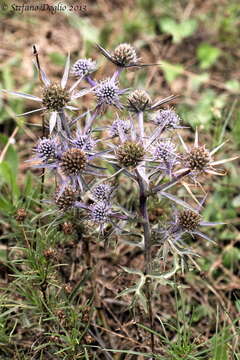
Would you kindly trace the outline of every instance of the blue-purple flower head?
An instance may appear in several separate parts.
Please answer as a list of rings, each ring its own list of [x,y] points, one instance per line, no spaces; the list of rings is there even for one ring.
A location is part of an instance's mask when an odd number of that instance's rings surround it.
[[[96,71],[97,67],[96,62],[91,59],[80,59],[76,61],[72,67],[71,72],[73,75],[80,78],[88,75],[95,71]]]
[[[96,223],[101,225],[105,223],[109,222],[111,214],[111,209],[108,203],[104,201],[100,201],[93,204],[90,207],[90,217],[92,221]]]
[[[130,128],[130,123],[125,120],[119,119],[115,119],[110,128],[110,136],[113,137],[119,136],[122,131],[123,134],[127,134],[129,132]]]
[[[169,162],[175,158],[176,158],[176,147],[174,143],[170,141],[167,141],[161,140],[154,146],[153,151],[153,156],[154,160],[161,161],[166,163]]]
[[[83,134],[79,131],[77,131],[76,136],[71,142],[72,143],[74,147],[81,149],[87,152],[89,152],[93,150],[96,144],[96,141],[91,137],[90,133],[88,134]]]
[[[100,81],[94,90],[94,92],[97,98],[97,104],[98,106],[111,105],[115,106],[118,108],[122,108],[122,106],[119,99],[119,96],[123,94],[126,90],[120,90],[118,86],[118,82],[112,77],[113,78],[108,78],[104,80]]]
[[[108,202],[110,199],[112,191],[113,190],[111,186],[107,184],[99,184],[95,186],[91,191],[93,197],[96,202],[101,201],[103,201]]]
[[[167,110],[161,110],[156,113],[153,118],[153,120],[156,125],[163,126],[167,129],[174,129],[179,127],[180,125],[180,118],[176,113],[176,112],[170,109],[165,109]]]
[[[38,159],[45,163],[51,160],[55,160],[57,158],[58,154],[58,144],[56,139],[54,138],[41,138],[43,139],[39,139],[34,149],[33,150],[36,155],[36,159]]]

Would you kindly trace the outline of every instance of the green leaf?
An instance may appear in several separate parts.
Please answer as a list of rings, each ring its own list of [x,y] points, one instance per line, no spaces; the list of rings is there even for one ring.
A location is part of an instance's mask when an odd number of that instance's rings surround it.
[[[11,193],[13,200],[17,200],[20,194],[20,190],[17,184],[16,179],[16,175],[9,164],[9,163],[5,162],[0,163],[0,184],[3,183],[1,184],[7,183],[13,193]]]
[[[178,64],[171,64],[167,62],[163,61],[161,61],[161,67],[163,71],[166,81],[170,84],[179,76],[183,74],[184,70],[184,68],[182,65]]]
[[[240,258],[240,251],[238,248],[234,247],[230,247],[225,250],[223,256],[223,265],[227,268],[237,268]]]
[[[207,43],[203,43],[198,47],[197,52],[197,57],[200,63],[200,68],[203,69],[207,69],[211,67],[211,66],[215,64],[218,58],[221,54],[221,50],[218,48],[214,47]]]
[[[227,360],[229,359],[228,354],[228,345],[230,338],[229,339],[229,334],[227,329],[223,329],[221,333],[218,333],[214,335],[212,339],[213,349],[213,356],[212,360]]]
[[[0,211],[5,212],[3,213],[8,213],[13,211],[14,207],[13,208],[12,202],[8,201],[8,199],[7,199],[0,194]]]
[[[174,19],[167,17],[160,19],[159,24],[161,28],[161,29],[164,33],[171,34],[173,38],[173,42],[175,43],[179,43],[185,38],[190,36],[196,31],[197,27],[197,21],[194,19],[189,19],[179,23],[177,23]]]
[[[133,292],[135,293],[137,289],[137,286],[132,286],[132,287],[125,289],[119,293],[116,297],[116,298],[121,297],[130,293],[134,293]]]

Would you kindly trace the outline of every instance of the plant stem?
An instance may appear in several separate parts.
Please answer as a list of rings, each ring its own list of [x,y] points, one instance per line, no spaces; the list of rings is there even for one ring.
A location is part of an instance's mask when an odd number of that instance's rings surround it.
[[[143,228],[144,232],[144,239],[145,259],[145,273],[149,273],[151,270],[151,238],[149,220],[147,206],[147,200],[148,198],[146,186],[141,176],[138,173],[139,194],[140,213],[142,217]]]
[[[151,273],[152,268],[151,249],[151,236],[149,220],[147,205],[148,195],[148,187],[137,170],[139,189],[139,197],[140,211],[142,219],[144,234],[144,247],[145,267],[144,271],[146,275],[147,274]],[[147,278],[146,285],[146,293],[148,308],[149,318],[151,330],[154,330],[154,322],[152,306],[151,280]],[[153,354],[154,352],[155,345],[154,340],[154,335],[151,331],[151,348]]]

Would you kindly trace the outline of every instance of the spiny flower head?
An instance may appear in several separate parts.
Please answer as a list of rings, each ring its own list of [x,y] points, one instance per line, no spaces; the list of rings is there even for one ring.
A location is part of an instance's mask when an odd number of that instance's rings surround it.
[[[72,144],[74,145],[74,147],[90,152],[89,151],[93,150],[94,147],[96,143],[89,135],[85,134],[77,134],[76,138],[72,140]]]
[[[55,202],[60,211],[65,211],[72,207],[73,207],[74,204],[76,200],[76,192],[70,187],[66,187],[62,193],[61,194],[59,189],[58,188],[55,194]]]
[[[151,107],[152,101],[149,95],[146,91],[141,89],[138,89],[129,94],[128,99],[128,103],[127,107],[129,111],[137,112],[141,112]]]
[[[106,184],[98,184],[93,188],[91,192],[95,201],[109,201],[111,193],[112,193],[112,188],[110,185]]]
[[[136,64],[138,60],[135,49],[129,44],[125,43],[122,43],[115,48],[112,54],[112,57],[115,63],[123,67],[127,65]]]
[[[156,125],[163,126],[164,124],[164,128],[169,129],[174,129],[179,127],[180,123],[180,118],[176,113],[176,112],[170,109],[166,109],[168,110],[160,110],[154,115],[153,120]]]
[[[113,105],[117,107],[121,107],[119,99],[119,95],[120,95],[124,92],[119,89],[118,84],[116,80],[112,78],[107,78],[107,79],[100,81],[96,88],[95,87],[94,92],[97,98],[97,101],[98,105]]]
[[[205,147],[205,145],[199,145],[198,133],[196,129],[194,145],[190,150],[178,133],[178,135],[184,148],[186,152],[182,157],[185,168],[180,170],[180,172],[185,171],[189,171],[191,176],[195,176],[200,174],[207,173],[213,175],[225,175],[225,172],[217,172],[215,168],[216,165],[224,164],[224,163],[232,161],[238,158],[237,156],[230,158],[214,161],[212,157],[225,143],[220,144],[215,148],[209,152]]]
[[[43,139],[39,139],[36,145],[36,146],[33,150],[36,154],[42,161],[46,162],[51,159],[56,159],[57,155],[57,144],[55,139],[49,138],[41,138]]]
[[[178,224],[182,230],[191,232],[197,229],[200,224],[202,218],[201,217],[198,213],[191,210],[185,209],[178,213],[177,220]]]
[[[191,170],[202,171],[208,166],[211,160],[211,157],[209,152],[205,147],[205,145],[202,146],[194,147],[190,149],[189,153],[186,154],[185,159],[186,164]]]
[[[176,148],[175,144],[170,141],[168,141],[160,140],[155,146],[153,150],[153,156],[154,160],[160,160],[158,161],[168,162],[174,158],[176,157]]]
[[[84,151],[78,148],[70,148],[70,149],[63,153],[63,154],[61,158],[60,168],[65,176],[76,176],[80,174],[85,169],[87,161],[87,159],[86,155]]]
[[[125,120],[117,119],[115,119],[110,128],[110,133],[111,137],[119,136],[119,132],[121,131],[125,134],[127,134],[130,128],[130,124]]]
[[[120,165],[124,166],[125,167],[136,167],[143,160],[145,153],[144,147],[139,143],[138,143],[131,141],[127,141],[117,147],[116,153],[117,159]]]
[[[97,68],[96,62],[91,59],[80,59],[76,61],[72,67],[71,71],[74,76],[81,77],[86,76],[90,74],[96,70]]]
[[[50,85],[43,88],[42,101],[43,106],[46,107],[47,110],[52,111],[61,111],[67,104],[71,99],[71,98],[67,90],[64,89],[59,85],[55,83],[50,84]]]
[[[94,204],[93,203],[90,207],[90,216],[92,221],[99,224],[103,224],[109,221],[110,215],[110,209],[108,203],[107,203],[103,201],[99,201]]]

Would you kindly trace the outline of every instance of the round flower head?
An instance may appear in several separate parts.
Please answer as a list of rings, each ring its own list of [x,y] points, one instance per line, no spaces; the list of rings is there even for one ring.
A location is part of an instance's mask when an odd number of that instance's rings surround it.
[[[73,75],[74,75],[77,77],[81,77],[86,76],[90,74],[96,70],[97,68],[96,62],[91,59],[80,59],[76,61],[72,67],[71,71]]]
[[[70,148],[70,149],[63,153],[61,160],[60,167],[64,175],[69,176],[76,176],[80,174],[85,169],[87,161],[86,153],[82,150],[77,148]]]
[[[217,172],[215,168],[216,165],[224,164],[225,163],[234,160],[238,158],[238,156],[221,160],[213,161],[212,157],[225,143],[220,144],[214,149],[210,151],[205,148],[205,145],[199,145],[198,133],[196,129],[194,145],[190,150],[178,133],[178,135],[184,148],[186,153],[182,157],[183,163],[185,166],[185,168],[179,170],[178,172],[189,171],[190,175],[195,176],[201,174],[206,173],[214,175],[225,175],[225,172]]]
[[[156,115],[154,116],[153,120],[156,125],[164,126],[167,129],[174,129],[179,127],[180,122],[180,118],[175,112],[175,111],[169,109],[167,110],[162,110],[158,111]]]
[[[64,211],[68,210],[69,208],[73,207],[74,204],[76,200],[76,192],[70,187],[66,187],[62,193],[61,194],[59,189],[58,188],[55,194],[55,202],[59,209],[59,210]]]
[[[94,92],[97,98],[97,100],[98,106],[107,105],[113,105],[119,108],[121,108],[122,107],[119,100],[119,95],[121,95],[124,91],[119,89],[118,85],[115,79],[111,78],[107,78],[107,79],[100,81],[98,85],[95,89]]]
[[[77,133],[75,138],[71,141],[74,146],[75,147],[81,149],[85,151],[92,151],[94,147],[96,142],[92,139],[90,135]]]
[[[194,147],[186,154],[185,159],[184,158],[187,167],[194,171],[203,171],[209,164],[211,160],[211,157],[209,152],[205,147],[205,145],[202,146]]]
[[[119,136],[119,132],[121,131],[125,134],[127,134],[130,128],[130,125],[126,120],[116,119],[112,124],[110,128],[110,136],[112,137]]]
[[[125,43],[118,45],[114,50],[112,54],[112,58],[117,65],[123,67],[135,64],[139,61],[138,60],[135,49],[129,44]]]
[[[146,91],[144,90],[136,90],[128,95],[128,102],[127,109],[130,111],[136,112],[138,113],[150,108],[152,103],[152,101],[150,97]]]
[[[138,58],[137,57],[135,49],[129,44],[125,43],[122,43],[115,48],[113,52],[111,52],[105,49],[101,46],[97,45],[98,50],[110,61],[117,66],[121,68],[140,67],[150,66],[153,65],[158,65],[156,64],[144,64],[140,63],[140,59]]]
[[[109,221],[110,217],[110,210],[109,206],[106,202],[102,201],[100,201],[90,206],[90,216],[92,221],[99,224],[103,224]]]
[[[201,216],[197,213],[191,210],[188,210],[186,209],[178,213],[177,220],[177,222],[179,226],[183,231],[187,231],[192,232],[196,230],[200,224],[201,222]]]
[[[95,201],[109,201],[111,193],[112,193],[112,187],[110,185],[106,184],[99,184],[94,187],[91,192]]]
[[[160,160],[158,161],[168,162],[175,158],[176,156],[176,152],[175,154],[176,148],[175,144],[169,141],[165,141],[161,140],[163,141],[159,141],[153,150],[153,156],[154,160]]]
[[[44,85],[41,98],[36,96],[30,95],[25,93],[15,92],[9,92],[5,90],[1,90],[18,97],[29,99],[38,103],[40,108],[33,110],[21,114],[21,116],[42,111],[46,111],[50,113],[49,122],[49,129],[50,135],[56,127],[60,135],[70,135],[70,130],[69,125],[64,116],[62,112],[66,109],[71,110],[77,110],[79,109],[74,107],[68,104],[92,91],[92,89],[84,89],[80,91],[75,91],[76,87],[81,79],[78,79],[72,87],[68,91],[66,87],[69,74],[70,64],[70,55],[68,55],[62,78],[59,84],[50,81],[45,73],[42,68],[40,68],[38,64],[35,64],[39,73],[39,77]]]
[[[55,139],[47,138],[41,138],[43,139],[39,139],[36,146],[33,150],[36,154],[38,158],[44,162],[46,162],[52,159],[56,159],[57,155],[57,144]]]
[[[141,161],[143,160],[145,153],[144,147],[140,144],[132,141],[126,141],[116,149],[116,156],[119,163],[121,165],[125,167],[134,167],[138,166]]]
[[[63,89],[60,85],[53,83],[48,86],[43,88],[42,101],[43,105],[47,110],[52,111],[61,111],[67,104],[71,99],[71,98],[67,90]]]

